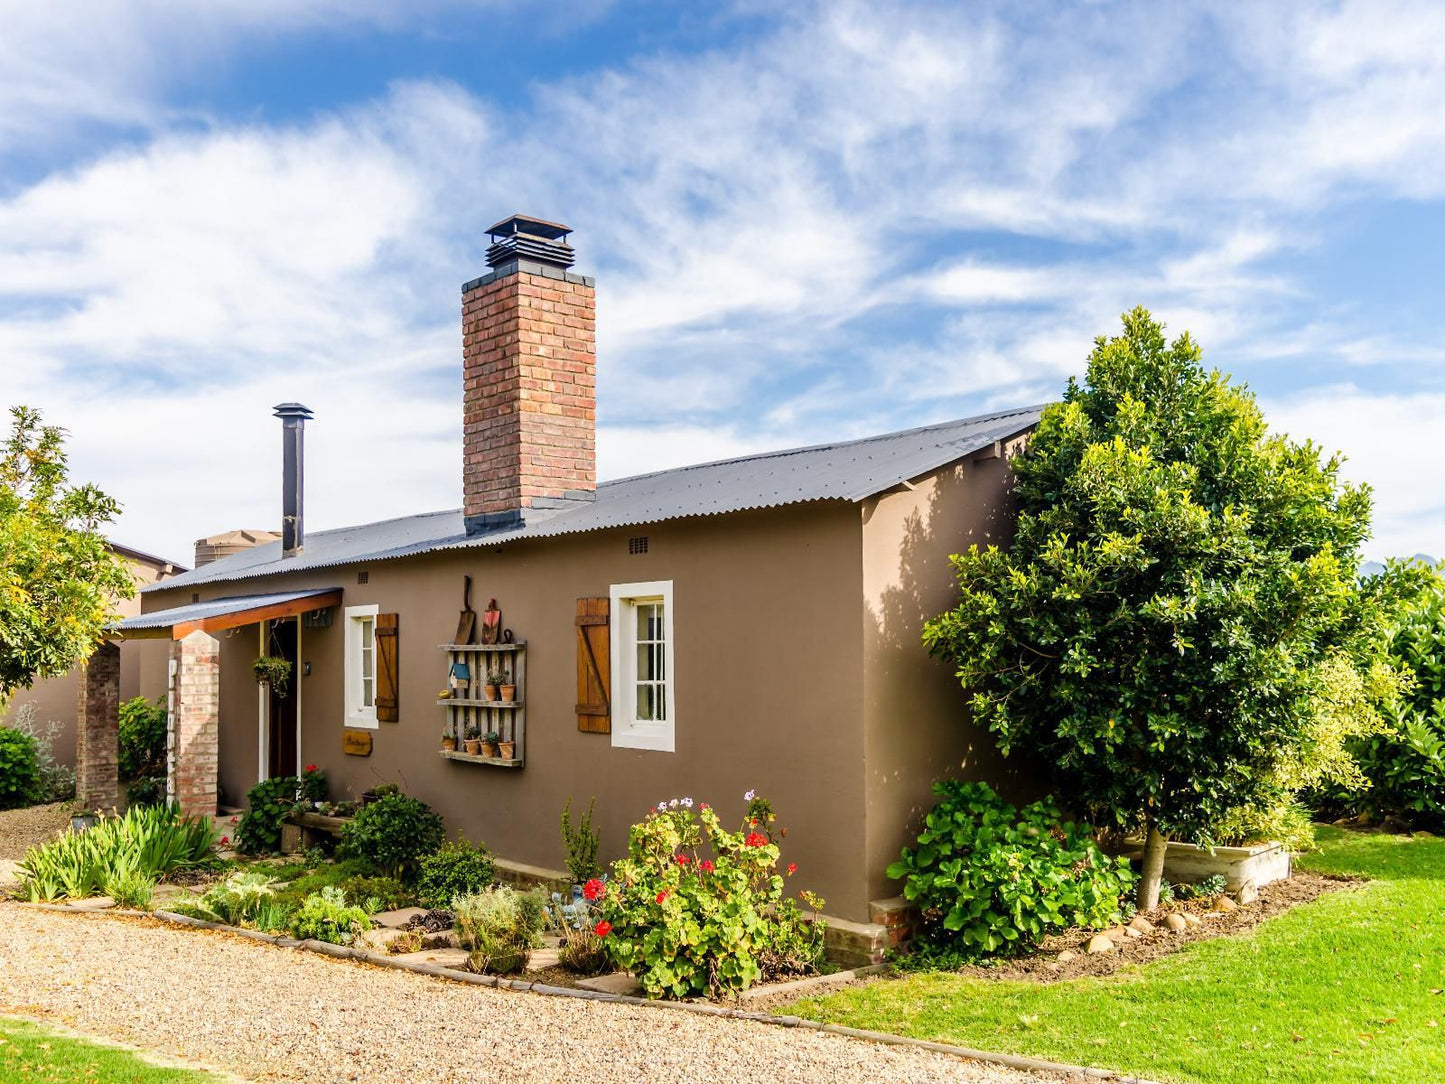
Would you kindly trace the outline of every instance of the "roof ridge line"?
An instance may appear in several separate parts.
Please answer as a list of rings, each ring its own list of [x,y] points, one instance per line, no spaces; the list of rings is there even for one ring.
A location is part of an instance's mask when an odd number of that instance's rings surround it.
[[[688,471],[738,463],[789,456],[868,443],[972,423],[990,421],[1041,410],[1051,404],[1043,403],[898,430],[845,440],[798,446],[690,464],[608,480],[598,484],[598,488],[632,482],[662,475],[683,473]]]

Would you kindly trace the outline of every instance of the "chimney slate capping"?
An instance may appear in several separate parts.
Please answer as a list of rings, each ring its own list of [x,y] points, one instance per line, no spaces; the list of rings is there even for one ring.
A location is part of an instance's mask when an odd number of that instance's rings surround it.
[[[511,275],[524,273],[579,285],[595,289],[595,277],[578,274],[528,260],[516,260],[501,265],[488,274],[464,283],[460,291],[465,294]]]

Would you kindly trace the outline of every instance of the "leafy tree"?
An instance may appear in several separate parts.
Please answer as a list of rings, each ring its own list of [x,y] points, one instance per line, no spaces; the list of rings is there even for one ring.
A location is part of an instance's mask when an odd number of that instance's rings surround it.
[[[1365,671],[1377,657],[1394,580],[1357,581],[1358,550],[1369,529],[1370,491],[1339,480],[1340,457],[1323,458],[1318,447],[1270,434],[1252,395],[1202,365],[1200,351],[1187,334],[1168,344],[1161,326],[1142,307],[1124,316],[1122,336],[1096,340],[1083,385],[1071,380],[1063,402],[1047,408],[1026,452],[1015,460],[1018,530],[1009,550],[975,547],[953,559],[961,600],[925,627],[925,644],[955,665],[977,717],[991,728],[1004,754],[1021,748],[1051,768],[1067,802],[1080,802],[1098,820],[1145,832],[1146,848],[1139,906],[1155,906],[1167,837],[1208,841],[1215,827],[1242,806],[1279,807],[1299,772],[1301,749],[1320,728],[1318,693],[1339,682],[1340,663]]]
[[[11,409],[12,431],[0,450],[0,703],[16,689],[29,686],[36,679],[61,675],[88,657],[100,641],[102,629],[113,617],[116,600],[132,595],[135,584],[127,566],[109,549],[101,528],[114,520],[120,505],[92,484],[73,486],[68,481],[63,429],[42,424],[39,412],[21,405]]]

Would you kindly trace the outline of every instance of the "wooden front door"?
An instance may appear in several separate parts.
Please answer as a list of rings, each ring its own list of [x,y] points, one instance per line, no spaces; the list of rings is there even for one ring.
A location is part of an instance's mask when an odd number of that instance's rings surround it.
[[[298,618],[284,618],[272,621],[269,636],[269,653],[286,659],[292,663],[292,673],[283,698],[273,688],[269,694],[269,773],[271,777],[297,775],[298,688],[301,676],[297,650],[298,636]]]

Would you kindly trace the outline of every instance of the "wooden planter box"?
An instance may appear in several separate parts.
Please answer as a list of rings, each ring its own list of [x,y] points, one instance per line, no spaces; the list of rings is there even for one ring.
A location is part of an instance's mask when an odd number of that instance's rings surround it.
[[[1236,893],[1245,883],[1251,883],[1257,888],[1289,877],[1292,869],[1292,855],[1282,843],[1272,842],[1246,847],[1230,847],[1218,846],[1211,849],[1185,843],[1171,841],[1167,844],[1164,865],[1164,877],[1172,883],[1194,883],[1216,874],[1224,875],[1227,891]],[[1130,857],[1142,857],[1143,847],[1142,841],[1129,841]]]
[[[290,854],[319,843],[322,836],[333,838],[339,836],[341,829],[352,818],[329,816],[313,812],[303,812],[290,815],[281,825],[281,851],[285,854]]]

